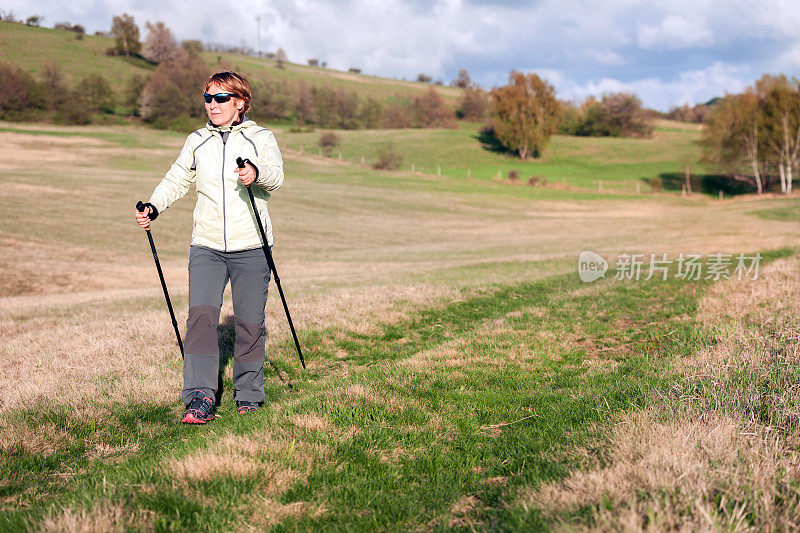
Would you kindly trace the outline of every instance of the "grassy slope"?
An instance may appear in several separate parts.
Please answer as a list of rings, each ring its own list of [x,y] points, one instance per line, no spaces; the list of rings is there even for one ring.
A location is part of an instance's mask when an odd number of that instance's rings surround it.
[[[589,138],[555,135],[541,158],[523,162],[516,158],[483,147],[477,125],[463,122],[457,130],[337,131],[343,141],[331,153],[336,159],[340,151],[344,160],[359,164],[363,156],[368,164],[375,162],[377,149],[392,141],[404,159],[402,167],[409,170],[413,163],[416,171],[436,174],[439,170],[443,175],[464,180],[469,172],[471,177],[484,180],[496,178],[499,170],[505,180],[510,170],[517,170],[523,183],[531,176],[545,176],[548,181],[586,188],[598,189],[598,180],[603,180],[605,188],[627,193],[635,193],[635,181],[655,176],[663,172],[677,172],[682,170],[682,161],[688,160],[696,171],[700,170],[699,131],[677,129],[678,123],[663,122],[650,139]],[[284,132],[280,139],[284,146],[314,154],[318,154],[317,140],[322,132],[302,133]],[[650,187],[642,182],[641,191],[648,191]]]
[[[135,74],[145,74],[152,70],[152,66],[141,60],[107,56],[104,52],[115,44],[112,38],[85,35],[83,40],[76,40],[73,32],[28,26],[0,21],[0,57],[18,64],[35,76],[39,75],[47,61],[57,61],[70,81],[91,73],[98,73],[107,77],[117,95],[124,90],[129,79]],[[255,79],[284,80],[297,83],[320,84],[354,91],[363,96],[371,96],[383,101],[399,96],[412,97],[427,89],[430,85],[413,82],[407,82],[288,63],[284,69],[277,69],[274,61],[232,54],[205,52],[204,58],[210,68],[217,66],[219,61],[225,66],[234,68]],[[436,88],[448,100],[454,104],[460,93],[457,89],[445,87]]]

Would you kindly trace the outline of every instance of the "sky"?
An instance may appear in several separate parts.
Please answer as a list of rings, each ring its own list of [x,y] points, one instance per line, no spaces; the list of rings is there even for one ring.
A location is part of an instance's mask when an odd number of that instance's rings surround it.
[[[613,92],[635,92],[646,106],[665,111],[675,105],[702,103],[713,97],[743,90],[766,72],[800,76],[800,2],[792,0],[539,0],[236,0],[232,2],[181,0],[0,0],[0,9],[22,19],[34,14],[44,16],[43,27],[64,21],[83,25],[89,32],[110,30],[113,15],[131,13],[144,34],[144,22],[164,21],[179,40],[190,39],[259,49],[268,53],[282,46],[291,62],[303,63],[314,57],[337,69],[360,68],[363,73],[412,80],[422,72],[447,84],[457,76],[459,69],[467,69],[472,79],[486,89],[506,84],[510,71],[535,72],[555,86],[559,99],[572,100]]]

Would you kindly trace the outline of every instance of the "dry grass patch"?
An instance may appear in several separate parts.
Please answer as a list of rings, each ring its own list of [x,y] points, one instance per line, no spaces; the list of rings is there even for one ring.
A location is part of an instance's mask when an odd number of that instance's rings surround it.
[[[800,525],[797,521],[798,503],[796,498],[784,499],[781,494],[790,493],[800,471],[800,457],[794,452],[787,454],[786,443],[765,428],[745,425],[731,418],[708,413],[699,417],[677,416],[658,408],[625,415],[615,427],[603,462],[608,465],[592,470],[574,472],[563,481],[522,491],[516,503],[526,509],[534,506],[542,509],[565,528],[570,530],[565,514],[587,506],[594,509],[594,524],[589,528],[609,531],[653,529],[658,530],[679,530],[748,529],[753,519],[760,529],[781,529]]]
[[[474,531],[481,525],[480,521],[475,516],[482,505],[480,499],[474,495],[465,495],[452,505],[449,512],[452,516],[448,522],[448,527],[453,528],[469,528]]]
[[[250,530],[259,530],[272,527],[284,520],[288,518],[293,518],[297,519],[304,517],[315,519],[323,516],[326,511],[325,507],[319,503],[301,502],[295,502],[287,504],[283,504],[273,499],[268,498],[264,498],[257,503],[250,514],[251,525],[247,528]]]
[[[271,496],[279,495],[295,482],[305,476],[313,465],[327,456],[327,450],[322,445],[299,442],[287,437],[279,438],[263,433],[258,433],[250,436],[228,434],[210,444],[206,448],[192,452],[184,458],[172,460],[168,464],[168,468],[176,478],[195,481],[206,481],[221,477],[246,478],[258,478],[264,485],[264,494]]]
[[[17,450],[32,454],[48,456],[67,449],[76,442],[75,437],[54,425],[33,425],[18,421],[10,421],[4,417],[0,417],[0,452],[7,454],[13,450]]]
[[[62,510],[53,510],[35,530],[44,533],[101,533],[120,532],[133,530],[142,531],[152,531],[156,513],[149,511],[135,510],[129,505],[121,503],[100,502],[95,504],[89,509],[82,509],[70,508]]]
[[[668,399],[645,411],[625,414],[614,428],[605,451],[589,465],[556,483],[520,491],[516,503],[523,508],[536,507],[563,529],[576,529],[571,517],[581,509],[590,509],[591,519],[577,527],[610,531],[629,530],[794,530],[800,528],[800,456],[796,450],[800,441],[798,392],[800,388],[800,359],[796,340],[800,337],[800,258],[780,259],[764,268],[758,281],[717,283],[700,302],[698,316],[715,342],[686,359],[676,361],[675,367],[681,378]]]

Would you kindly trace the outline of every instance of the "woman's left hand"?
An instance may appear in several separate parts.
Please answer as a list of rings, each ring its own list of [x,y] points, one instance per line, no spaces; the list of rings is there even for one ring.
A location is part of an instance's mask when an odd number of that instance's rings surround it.
[[[236,171],[238,174],[240,180],[244,186],[250,186],[256,178],[256,174],[255,170],[252,165],[247,162],[243,168],[237,168]]]

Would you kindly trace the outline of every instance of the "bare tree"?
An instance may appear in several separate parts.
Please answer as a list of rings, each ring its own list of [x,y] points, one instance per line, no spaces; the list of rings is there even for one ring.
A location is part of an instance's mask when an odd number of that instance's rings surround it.
[[[148,34],[143,47],[142,54],[145,58],[154,63],[158,64],[173,59],[178,52],[178,45],[170,29],[166,27],[164,22],[159,21],[154,24],[146,21],[146,27]]]

